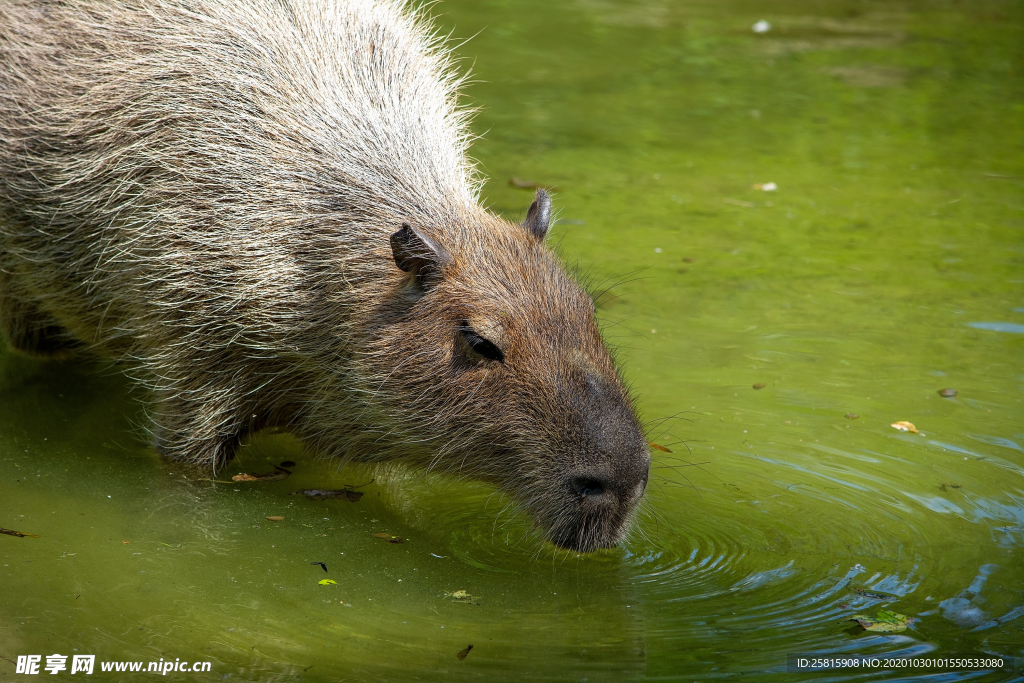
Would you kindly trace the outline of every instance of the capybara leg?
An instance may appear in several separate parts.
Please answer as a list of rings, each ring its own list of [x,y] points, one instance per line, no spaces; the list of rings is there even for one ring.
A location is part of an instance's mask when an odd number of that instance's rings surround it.
[[[248,431],[249,422],[245,419],[250,412],[237,405],[218,404],[216,392],[209,392],[213,399],[205,402],[200,395],[193,399],[165,398],[159,401],[154,412],[156,447],[160,453],[172,459],[219,469],[232,459],[244,434]]]
[[[40,311],[31,303],[16,297],[6,285],[2,278],[0,282],[0,332],[9,347],[25,354],[50,357],[64,355],[74,351],[79,344],[69,335],[67,331],[48,316]]]

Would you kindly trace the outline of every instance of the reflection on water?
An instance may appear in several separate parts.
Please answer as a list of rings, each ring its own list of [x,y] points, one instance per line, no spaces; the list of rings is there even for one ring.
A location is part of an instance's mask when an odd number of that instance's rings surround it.
[[[971,327],[978,329],[1020,334],[1024,334],[1024,324],[1001,322],[973,322],[967,324]]]
[[[1024,410],[1024,370],[1021,365],[1022,197],[1021,7],[1004,3],[794,3],[753,7],[742,3],[591,0],[557,3],[456,0],[438,5],[443,25],[474,39],[458,49],[476,62],[471,96],[481,108],[475,154],[490,177],[485,200],[497,211],[520,217],[531,195],[509,184],[511,177],[558,186],[552,243],[595,291],[607,336],[617,346],[655,443],[653,478],[636,527],[623,547],[581,558],[540,544],[528,521],[486,486],[391,468],[369,471],[315,461],[287,436],[261,435],[219,479],[293,459],[294,475],[275,483],[216,483],[158,459],[136,434],[141,412],[117,372],[78,361],[51,364],[0,354],[0,526],[40,536],[0,540],[0,679],[19,653],[94,653],[107,659],[209,658],[217,675],[243,680],[507,680],[509,671],[530,680],[785,680],[786,653],[1024,655]],[[896,671],[818,676],[818,680],[1021,680],[994,673]],[[918,618],[903,634],[866,634],[849,617],[886,609]],[[363,485],[361,500],[309,500],[293,491]],[[890,424],[911,420],[921,433],[898,433]]]

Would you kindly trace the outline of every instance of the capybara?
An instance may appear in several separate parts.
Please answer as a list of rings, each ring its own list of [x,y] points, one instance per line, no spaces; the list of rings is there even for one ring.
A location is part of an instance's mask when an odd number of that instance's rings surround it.
[[[353,461],[398,461],[491,482],[519,502],[553,543],[583,552],[620,542],[646,486],[651,456],[631,400],[600,336],[592,300],[544,244],[551,214],[549,195],[539,191],[522,224],[503,219],[479,205],[480,180],[466,154],[471,137],[451,57],[421,14],[397,0],[5,0],[0,5],[0,325],[11,348],[34,354],[97,353],[120,362],[128,375],[146,385],[155,446],[170,458],[220,467],[247,435],[266,426],[289,430],[318,455]]]

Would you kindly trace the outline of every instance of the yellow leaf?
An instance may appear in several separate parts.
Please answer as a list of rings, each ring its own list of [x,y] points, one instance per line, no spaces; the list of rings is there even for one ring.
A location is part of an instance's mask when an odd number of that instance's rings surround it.
[[[273,474],[265,475],[256,475],[245,473],[236,474],[231,478],[233,482],[267,482],[280,480],[288,477],[290,473],[286,470],[281,470]]]

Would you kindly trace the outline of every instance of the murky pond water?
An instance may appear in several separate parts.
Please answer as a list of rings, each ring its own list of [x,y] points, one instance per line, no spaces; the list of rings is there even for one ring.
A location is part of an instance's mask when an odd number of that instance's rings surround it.
[[[655,475],[635,531],[622,548],[583,558],[553,550],[530,535],[529,523],[486,486],[395,469],[345,469],[315,460],[286,435],[261,435],[218,480],[295,460],[288,479],[253,483],[211,483],[159,459],[140,437],[138,397],[116,370],[82,361],[41,362],[0,352],[0,525],[39,537],[0,536],[0,677],[16,680],[12,660],[21,654],[95,654],[103,660],[210,660],[211,674],[168,674],[179,680],[569,680],[848,679],[1024,680],[1024,670],[939,673],[933,670],[787,675],[786,653],[963,655],[988,653],[1024,658],[1024,92],[1024,6],[1016,2],[743,2],[458,0],[436,6],[442,25],[472,38],[458,53],[475,60],[476,154],[487,176],[486,201],[499,212],[520,216],[532,196],[509,180],[555,186],[559,218],[552,242],[597,294],[607,336],[615,344],[655,443]],[[849,617],[886,609],[917,618],[902,634],[867,633]],[[294,490],[364,485],[361,500],[308,500]],[[912,421],[918,433],[895,430],[896,421]]]

